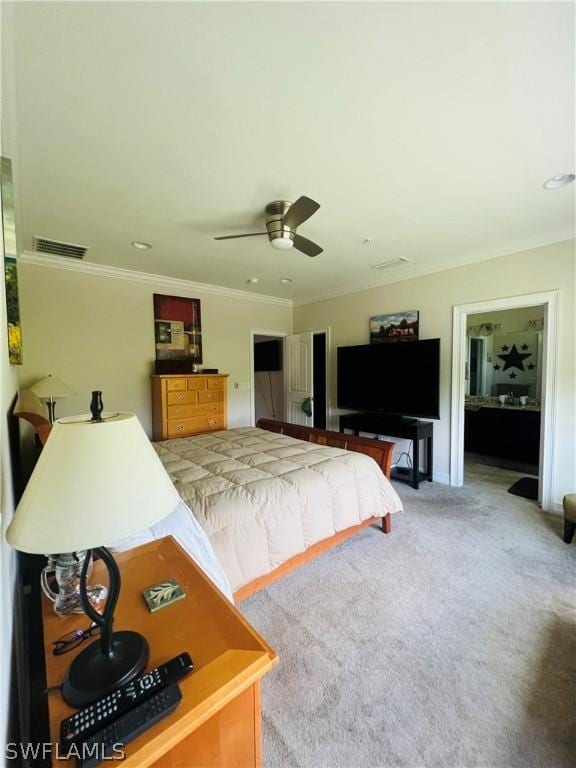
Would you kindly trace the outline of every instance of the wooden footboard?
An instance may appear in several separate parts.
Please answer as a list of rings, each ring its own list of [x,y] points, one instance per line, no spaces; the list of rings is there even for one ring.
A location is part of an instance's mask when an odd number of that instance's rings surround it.
[[[333,431],[312,428],[294,424],[266,419],[260,419],[256,426],[265,430],[287,435],[305,441],[343,449],[368,455],[376,461],[385,475],[389,480],[394,447],[394,443],[356,436]]]
[[[258,428],[290,436],[305,441],[365,454],[372,457],[377,463],[385,475],[389,478],[394,445],[392,443],[335,432],[317,429],[262,418],[257,424]],[[364,528],[381,522],[383,532],[387,534],[391,532],[391,514],[381,517],[370,518],[357,525],[339,532],[309,547],[305,551],[294,556],[269,573],[255,579],[234,592],[234,600],[238,602],[267,587],[284,576],[313,559],[331,547],[335,546]]]
[[[381,521],[383,533],[390,533],[391,529],[390,524],[391,515],[389,513],[382,518],[373,517],[363,521],[358,525],[348,528],[320,541],[309,547],[303,552],[292,557],[270,572],[253,580],[234,592],[235,604],[259,591],[266,588],[276,581],[310,561],[327,550],[337,545],[361,530],[371,525],[376,525]]]

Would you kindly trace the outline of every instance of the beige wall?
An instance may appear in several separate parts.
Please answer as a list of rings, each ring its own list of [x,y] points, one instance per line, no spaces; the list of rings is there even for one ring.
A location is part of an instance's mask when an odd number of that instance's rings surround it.
[[[369,343],[368,326],[370,316],[394,311],[416,309],[420,311],[420,338],[441,338],[441,420],[435,424],[435,469],[438,479],[447,481],[449,472],[452,320],[453,305],[555,289],[560,289],[559,370],[559,390],[554,490],[555,502],[559,502],[563,494],[576,489],[575,426],[575,257],[573,240],[560,243],[368,290],[297,307],[294,314],[294,332],[331,326],[332,367],[331,385],[332,428],[337,426],[335,350],[338,346]]]
[[[180,289],[172,290],[144,283],[20,263],[21,304],[24,339],[24,364],[21,374],[21,386],[28,386],[41,377],[51,372],[77,391],[78,396],[57,402],[57,416],[87,412],[92,389],[102,389],[105,409],[135,411],[146,430],[151,434],[151,408],[149,375],[152,371],[154,358],[153,293],[172,293],[201,299],[204,365],[230,374],[228,386],[230,426],[248,425],[250,418],[250,391],[246,388],[236,389],[234,384],[250,382],[250,328],[261,328],[290,332],[292,325],[292,307]]]

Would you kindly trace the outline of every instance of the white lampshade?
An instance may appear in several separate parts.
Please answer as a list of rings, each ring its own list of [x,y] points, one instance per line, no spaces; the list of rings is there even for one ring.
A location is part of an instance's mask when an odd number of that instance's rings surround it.
[[[49,375],[35,383],[30,389],[37,397],[45,399],[56,399],[75,395],[77,393],[59,379],[49,374]]]
[[[77,551],[110,545],[156,523],[173,511],[180,499],[167,473],[135,415],[129,413],[103,414],[103,422],[92,422],[89,415],[56,420],[6,534],[8,542],[16,549],[33,554],[52,554]]]

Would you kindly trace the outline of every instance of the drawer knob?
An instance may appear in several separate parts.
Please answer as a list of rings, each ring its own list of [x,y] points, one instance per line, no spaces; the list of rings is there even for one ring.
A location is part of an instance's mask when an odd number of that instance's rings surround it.
[[[180,415],[184,412],[183,411],[181,408],[177,408],[179,409],[176,409],[176,413],[179,415]]]
[[[179,431],[183,431],[184,429],[184,425],[182,424],[178,424],[176,428],[178,432]]]
[[[177,397],[178,400],[184,400],[184,394],[179,394]]]
[[[217,422],[215,421],[217,420],[212,419],[210,420],[209,421],[209,425],[214,426],[215,426]]]
[[[216,412],[217,408],[216,406],[212,406],[210,410],[212,411],[210,412]]]
[[[208,395],[209,399],[214,399],[215,397],[216,396],[212,393],[211,393]]]

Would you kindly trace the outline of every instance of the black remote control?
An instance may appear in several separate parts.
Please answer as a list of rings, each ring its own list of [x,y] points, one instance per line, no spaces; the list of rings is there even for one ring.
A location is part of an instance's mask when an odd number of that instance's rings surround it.
[[[178,684],[174,683],[167,687],[157,690],[155,694],[141,702],[135,707],[85,740],[70,745],[70,756],[79,756],[79,765],[83,768],[92,768],[102,761],[113,756],[122,757],[123,747],[157,722],[169,714],[176,708],[182,697]]]
[[[65,746],[76,741],[83,741],[94,733],[101,731],[107,725],[118,718],[125,712],[133,708],[162,689],[182,678],[193,669],[193,663],[188,653],[183,653],[168,662],[133,680],[104,697],[79,710],[73,715],[62,721],[60,731],[60,743]]]

